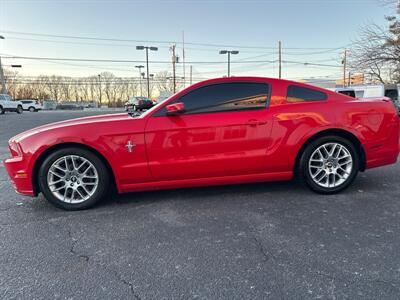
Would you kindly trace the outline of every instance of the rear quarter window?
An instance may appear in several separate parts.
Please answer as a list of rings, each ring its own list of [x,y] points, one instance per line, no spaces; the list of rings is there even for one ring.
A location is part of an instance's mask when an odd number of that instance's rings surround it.
[[[302,102],[319,101],[323,101],[327,99],[327,94],[323,92],[315,90],[311,88],[302,87],[293,85],[289,85],[287,91],[287,102],[292,103]]]

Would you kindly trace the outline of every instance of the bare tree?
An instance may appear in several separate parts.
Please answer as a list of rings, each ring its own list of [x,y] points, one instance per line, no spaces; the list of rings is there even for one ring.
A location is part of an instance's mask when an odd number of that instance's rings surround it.
[[[116,93],[115,86],[116,77],[113,73],[109,72],[103,72],[101,75],[103,89],[107,99],[109,105],[115,106],[115,102],[116,98],[115,91]]]
[[[381,83],[400,82],[400,12],[398,12],[396,16],[385,17],[388,22],[388,26],[386,29],[375,24],[369,25],[362,29],[359,39],[354,44],[354,46],[351,51],[352,54],[351,67],[356,70],[370,75],[375,80]]]
[[[19,84],[19,75],[17,71],[14,71],[9,69],[5,69],[4,72],[5,79],[7,88],[9,94],[13,99],[17,98],[17,94],[19,89],[20,82]]]
[[[61,92],[61,90],[63,82],[63,77],[53,75],[47,78],[46,86],[49,91],[50,95],[52,99],[57,101],[61,99],[62,90]]]

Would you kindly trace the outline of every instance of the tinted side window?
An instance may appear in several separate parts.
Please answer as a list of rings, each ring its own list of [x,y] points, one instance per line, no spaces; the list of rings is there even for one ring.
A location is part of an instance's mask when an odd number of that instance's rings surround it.
[[[287,96],[287,102],[291,102],[292,103],[296,102],[313,101],[319,101],[326,100],[328,96],[324,93],[313,89],[297,86],[291,85],[289,87],[288,85]]]
[[[261,109],[266,107],[270,89],[268,84],[263,83],[243,82],[234,82],[228,83],[215,84],[202,87],[189,92],[172,103],[181,102],[185,103],[185,114],[189,114],[215,112],[229,111],[244,110]],[[162,109],[156,116],[164,115],[166,110]]]
[[[351,90],[346,90],[344,91],[339,91],[338,93],[342,94],[355,98],[355,91]]]
[[[390,98],[391,100],[396,101],[398,100],[398,91],[396,90],[386,90],[385,92],[385,96]]]

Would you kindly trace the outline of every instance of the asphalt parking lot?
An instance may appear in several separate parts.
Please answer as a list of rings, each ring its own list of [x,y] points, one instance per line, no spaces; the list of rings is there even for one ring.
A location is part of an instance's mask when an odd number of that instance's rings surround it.
[[[398,299],[400,295],[400,163],[394,165],[361,173],[351,187],[340,195],[324,196],[315,194],[295,183],[268,183],[137,193],[116,196],[90,210],[73,212],[59,210],[47,203],[42,197],[32,198],[16,195],[9,181],[4,166],[0,166],[0,299],[47,299],[186,299],[190,298],[213,299],[298,299],[310,298],[337,299]],[[45,123],[97,113],[77,112],[50,112],[28,113],[21,114],[9,113],[0,116],[0,159],[8,157],[7,140],[19,132]]]

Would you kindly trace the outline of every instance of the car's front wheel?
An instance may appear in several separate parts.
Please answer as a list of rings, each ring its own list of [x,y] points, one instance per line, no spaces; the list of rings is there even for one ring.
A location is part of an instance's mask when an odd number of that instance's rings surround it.
[[[17,108],[16,112],[19,114],[22,114],[23,113],[23,109],[21,105],[18,105]]]
[[[4,114],[5,112],[4,108],[1,106],[0,107],[0,114]]]
[[[359,160],[357,152],[351,142],[339,136],[326,136],[312,142],[305,148],[300,160],[300,173],[302,178],[311,189],[319,193],[327,194],[331,194],[339,192],[343,190],[349,186],[355,178],[358,172],[359,166]]]
[[[57,207],[67,210],[77,210],[89,208],[94,205],[107,194],[109,183],[109,176],[108,169],[99,157],[90,151],[82,148],[74,147],[57,150],[50,154],[44,161],[39,170],[39,186],[46,199]]]

